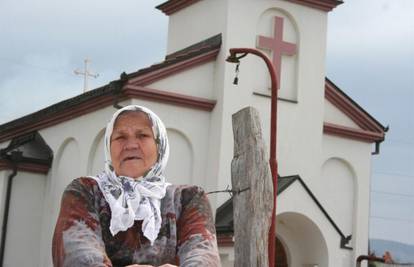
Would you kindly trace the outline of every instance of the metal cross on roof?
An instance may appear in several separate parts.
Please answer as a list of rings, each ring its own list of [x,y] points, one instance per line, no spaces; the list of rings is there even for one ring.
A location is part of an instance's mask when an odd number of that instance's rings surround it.
[[[83,72],[78,70],[74,70],[74,73],[77,75],[83,75],[84,77],[84,87],[83,92],[86,92],[88,89],[88,77],[98,78],[99,74],[93,74],[89,72],[88,68],[88,64],[90,61],[89,59],[85,59],[84,62],[84,70]]]

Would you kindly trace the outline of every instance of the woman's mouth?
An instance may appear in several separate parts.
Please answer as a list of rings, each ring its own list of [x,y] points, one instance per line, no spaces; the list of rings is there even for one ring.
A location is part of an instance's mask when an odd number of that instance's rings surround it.
[[[125,157],[123,160],[123,162],[133,160],[140,160],[141,158],[137,156],[128,156],[130,157]]]

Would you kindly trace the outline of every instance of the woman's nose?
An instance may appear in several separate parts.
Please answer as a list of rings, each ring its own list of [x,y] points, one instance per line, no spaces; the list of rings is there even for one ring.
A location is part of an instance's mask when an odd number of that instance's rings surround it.
[[[129,138],[131,139],[128,139],[125,145],[125,149],[130,150],[134,149],[138,149],[140,146],[139,142],[138,140],[134,138]]]

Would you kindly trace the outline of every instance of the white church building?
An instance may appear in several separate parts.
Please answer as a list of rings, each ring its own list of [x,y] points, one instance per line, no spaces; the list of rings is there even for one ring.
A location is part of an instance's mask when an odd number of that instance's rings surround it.
[[[237,47],[255,48],[267,54],[272,61],[279,78],[277,155],[279,166],[279,179],[276,222],[278,267],[326,267],[355,266],[357,256],[368,254],[368,247],[371,163],[373,155],[378,153],[387,129],[326,77],[326,42],[328,13],[343,2],[336,0],[170,0],[156,7],[169,17],[167,53],[164,61],[132,73],[123,73],[118,80],[15,120],[0,125],[0,221],[3,228],[1,259],[3,266],[51,266],[51,241],[63,190],[70,181],[76,177],[98,174],[103,168],[103,138],[105,125],[117,107],[132,104],[144,105],[159,115],[166,125],[171,145],[171,153],[166,175],[171,183],[200,185],[207,191],[224,190],[231,182],[231,163],[233,152],[232,114],[247,106],[255,107],[260,112],[265,140],[269,140],[270,102],[270,77],[264,62],[256,56],[246,56],[240,65],[239,84],[234,86],[235,65],[226,62],[229,49]],[[209,194],[215,216],[220,254],[223,266],[234,266],[232,205],[227,194]]]

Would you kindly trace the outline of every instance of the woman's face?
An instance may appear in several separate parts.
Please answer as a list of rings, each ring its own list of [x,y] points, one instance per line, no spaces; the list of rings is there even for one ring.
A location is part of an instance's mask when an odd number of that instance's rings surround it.
[[[152,126],[146,114],[142,112],[127,112],[127,113],[119,115],[115,123],[111,138],[110,152],[113,166],[116,174],[119,176],[127,176],[133,178],[137,178],[142,176],[157,162],[157,147],[152,130]]]

